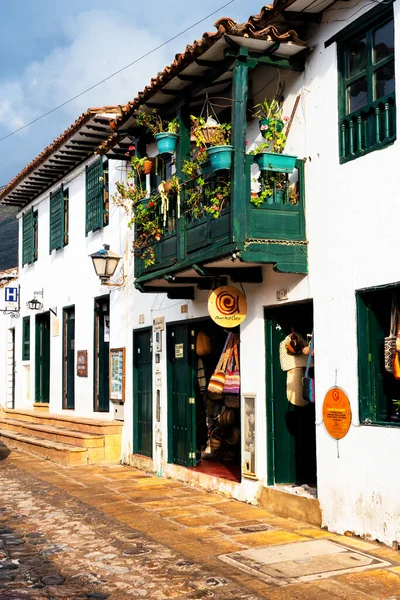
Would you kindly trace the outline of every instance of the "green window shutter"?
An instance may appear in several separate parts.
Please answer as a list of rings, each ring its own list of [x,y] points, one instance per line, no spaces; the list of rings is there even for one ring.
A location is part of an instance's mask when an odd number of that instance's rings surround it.
[[[90,230],[91,231],[102,228],[104,224],[104,185],[103,162],[101,157],[100,159],[91,165],[86,167],[86,236]]]
[[[23,318],[22,327],[22,360],[30,360],[30,317],[28,316]]]
[[[64,192],[62,184],[61,187],[55,192],[50,194],[50,254],[53,250],[57,250],[63,247],[64,243]]]
[[[23,265],[32,263],[35,259],[34,222],[34,215],[33,209],[27,213],[23,217],[23,223],[22,246],[22,261]]]

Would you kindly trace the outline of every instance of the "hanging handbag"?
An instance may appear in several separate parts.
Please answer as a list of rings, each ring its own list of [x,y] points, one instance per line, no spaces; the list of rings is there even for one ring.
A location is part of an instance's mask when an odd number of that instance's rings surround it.
[[[394,362],[396,347],[396,339],[397,317],[397,308],[396,297],[394,293],[392,297],[391,319],[390,328],[390,332],[389,336],[384,338],[384,362],[385,370],[390,373],[394,373]]]
[[[233,394],[238,395],[240,391],[240,370],[238,354],[238,342],[236,334],[233,339],[231,352],[231,356],[228,367],[226,373],[225,381],[223,391],[224,394]]]
[[[312,334],[310,345],[310,350],[308,356],[307,365],[304,378],[303,376],[303,399],[314,404],[315,400],[315,380],[309,377],[309,372],[313,351],[314,339]]]
[[[222,353],[216,368],[213,374],[210,379],[208,386],[208,392],[216,393],[221,394],[223,391],[225,382],[227,365],[229,360],[233,334],[229,333]]]

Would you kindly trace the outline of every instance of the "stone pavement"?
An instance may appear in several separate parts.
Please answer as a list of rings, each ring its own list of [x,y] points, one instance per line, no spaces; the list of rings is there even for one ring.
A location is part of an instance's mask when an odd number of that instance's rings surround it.
[[[400,600],[400,553],[384,546],[351,537],[335,535],[294,520],[276,516],[262,509],[123,466],[62,467],[22,452],[0,453],[0,600],[78,598],[121,600],[133,598],[192,600],[203,599],[230,600],[356,600]],[[327,575],[333,563],[327,557],[334,552],[340,574]],[[370,568],[362,570],[364,564]]]

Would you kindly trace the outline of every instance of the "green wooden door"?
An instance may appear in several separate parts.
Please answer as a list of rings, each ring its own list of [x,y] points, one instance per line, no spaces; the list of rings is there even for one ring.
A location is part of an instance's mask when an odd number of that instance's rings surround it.
[[[312,331],[312,304],[303,304],[279,309],[266,311],[266,350],[267,386],[268,464],[268,484],[316,483],[315,405],[311,404],[301,407],[295,406],[288,402],[286,392],[287,374],[280,367],[279,348],[280,344],[291,331],[292,327],[305,337],[307,333]]]
[[[133,335],[133,388],[134,444],[134,453],[152,457],[153,441],[152,430],[153,420],[152,397],[152,328],[135,331]]]
[[[195,381],[194,358],[194,332],[188,323],[168,325],[167,333],[168,387],[168,460],[172,463],[185,466],[196,466],[196,416],[195,393],[194,385]]]
[[[75,407],[75,307],[70,307],[63,310],[63,408],[73,410]]]
[[[95,366],[94,370],[95,406],[95,411],[104,412],[109,412],[109,348],[110,324],[109,297],[107,296],[95,300]]]
[[[50,313],[45,313],[36,316],[35,347],[35,402],[45,403],[49,403],[50,385]]]

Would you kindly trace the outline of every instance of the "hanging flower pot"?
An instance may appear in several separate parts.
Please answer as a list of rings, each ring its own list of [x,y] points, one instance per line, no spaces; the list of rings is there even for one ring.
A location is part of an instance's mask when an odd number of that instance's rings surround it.
[[[228,170],[231,168],[232,160],[233,146],[229,145],[223,145],[221,146],[215,146],[208,148],[207,152],[211,163],[211,167],[214,171],[221,170]]]
[[[292,173],[295,167],[297,156],[287,155],[288,154],[270,153],[262,153],[255,156],[255,160],[259,167],[260,171],[272,171],[286,173]]]
[[[164,133],[159,133],[155,135],[156,142],[158,147],[159,154],[171,154],[175,153],[178,139],[178,134],[170,132],[162,132]]]
[[[151,173],[153,166],[153,161],[149,159],[150,160],[145,160],[143,164],[138,166],[138,170],[139,174],[143,175],[147,175]]]

